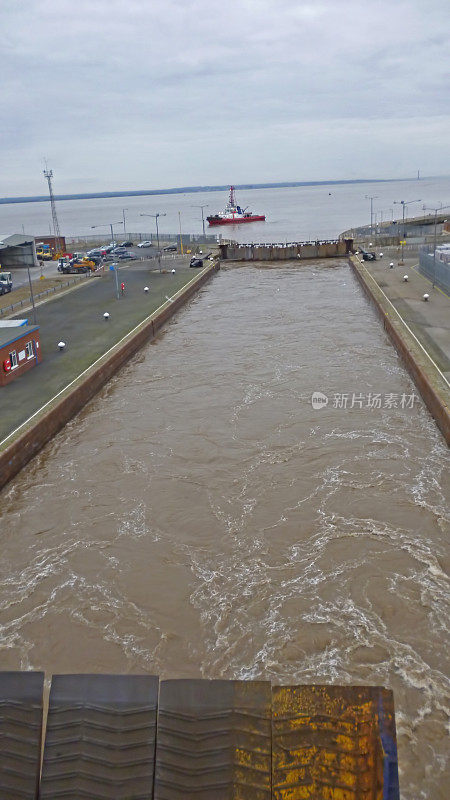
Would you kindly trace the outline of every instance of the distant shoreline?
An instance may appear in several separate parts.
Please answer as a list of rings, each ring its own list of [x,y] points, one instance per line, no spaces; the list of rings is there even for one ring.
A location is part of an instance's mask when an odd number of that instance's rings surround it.
[[[55,195],[55,199],[59,201],[70,200],[111,198],[118,197],[160,195],[203,192],[224,191],[229,190],[229,185],[218,185],[216,186],[193,186],[165,189],[133,190]],[[389,179],[359,179],[343,180],[285,182],[253,184],[235,184],[236,190],[287,188],[305,186],[324,186],[353,184],[396,182],[400,180],[411,181],[417,181],[417,178],[408,178],[404,179],[393,178]],[[44,202],[49,200],[48,194],[38,196],[8,197],[0,198],[0,204],[8,204],[38,202]],[[425,177],[420,180],[428,179]]]

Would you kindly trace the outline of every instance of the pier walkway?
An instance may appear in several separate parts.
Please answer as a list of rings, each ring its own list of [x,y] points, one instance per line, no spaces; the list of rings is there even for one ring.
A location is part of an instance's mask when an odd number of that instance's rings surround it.
[[[0,795],[3,800],[57,800],[61,798],[99,800],[247,800],[300,800],[306,798],[334,800],[399,800],[395,723],[392,692],[379,687],[306,685],[273,687],[266,681],[161,680],[148,675],[57,675],[52,678],[47,714],[43,710],[44,673],[35,672],[0,672]]]

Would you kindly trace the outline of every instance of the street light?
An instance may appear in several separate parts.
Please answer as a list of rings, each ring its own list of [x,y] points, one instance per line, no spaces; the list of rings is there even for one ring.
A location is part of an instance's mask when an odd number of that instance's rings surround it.
[[[441,202],[439,207],[428,207],[425,205],[423,206],[423,210],[429,210],[434,211],[435,215],[434,220],[434,242],[433,275],[433,280],[432,285],[435,289],[436,264],[436,259],[437,237],[437,215],[438,211],[442,211],[444,209],[450,208],[450,205],[443,206]]]
[[[203,209],[206,207],[208,207],[208,204],[204,204],[202,205],[193,205],[192,207],[200,208],[201,209],[202,217],[202,221],[203,235],[205,238],[205,229],[204,216]]]
[[[124,237],[125,241],[127,239],[126,228],[125,211],[129,210],[127,209],[129,208],[124,208],[122,209],[123,219]]]
[[[405,207],[410,204],[418,202],[421,202],[420,198],[419,200],[403,201],[405,200],[397,201],[392,201],[396,204],[401,204],[403,209],[402,214],[402,221],[403,235],[401,241],[401,260],[398,265],[404,265],[403,255],[404,241],[406,233],[405,222]]]
[[[182,235],[181,218],[181,211],[178,211],[179,223],[180,246],[180,248],[182,256],[184,254],[183,245]]]
[[[166,213],[159,213],[159,212],[156,214],[151,214],[141,213],[140,216],[151,217],[155,219],[156,221],[156,226],[157,242],[158,252],[159,268],[161,272],[161,258],[159,238],[158,218],[166,215]]]
[[[365,199],[370,199],[370,213],[371,217],[370,226],[370,231],[371,237],[373,234],[373,200],[378,198],[378,196],[371,196],[365,195]]]
[[[114,251],[115,247],[115,242],[113,228],[114,225],[119,225],[123,224],[122,221],[112,223],[96,225],[90,227],[93,229],[101,227],[110,227],[111,233],[111,243]],[[118,270],[116,266],[114,269],[115,274],[116,290],[116,294],[118,301],[120,298],[119,292],[118,277]]]
[[[114,225],[119,225],[123,224],[122,219],[121,221],[112,223],[96,225],[91,226],[92,230],[93,229],[101,227],[110,227],[111,235],[111,243],[115,249],[115,242],[113,228]]]

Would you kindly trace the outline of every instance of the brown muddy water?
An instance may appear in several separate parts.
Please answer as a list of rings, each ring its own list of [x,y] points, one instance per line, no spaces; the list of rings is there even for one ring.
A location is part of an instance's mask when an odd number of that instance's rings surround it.
[[[345,262],[267,269],[248,267],[222,271],[201,293],[1,494],[2,579],[0,593],[1,669],[44,669],[48,671],[146,671],[166,677],[266,678],[276,682],[317,682],[383,684],[395,691],[402,798],[448,798],[445,766],[448,687],[447,633],[448,589],[444,561],[448,526],[448,450],[421,401],[415,397],[412,408],[401,408],[401,396],[414,394],[414,387]],[[331,397],[326,407],[314,411],[310,399],[315,390]],[[382,408],[367,408],[369,393],[382,395]],[[347,408],[335,408],[334,396],[347,393]]]

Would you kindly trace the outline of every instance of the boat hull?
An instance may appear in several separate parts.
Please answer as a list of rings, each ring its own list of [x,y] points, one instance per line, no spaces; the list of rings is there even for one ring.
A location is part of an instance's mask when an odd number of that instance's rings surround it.
[[[232,225],[246,223],[261,221],[265,221],[266,218],[265,215],[254,215],[246,217],[241,217],[219,218],[218,219],[212,218],[207,218],[209,225],[213,226]]]

